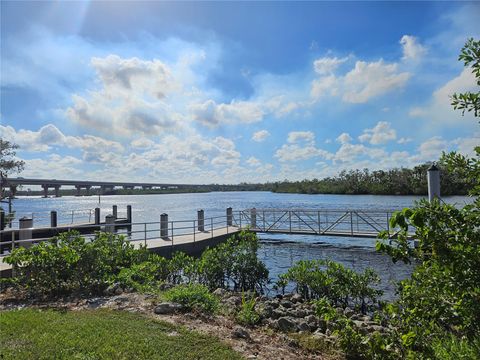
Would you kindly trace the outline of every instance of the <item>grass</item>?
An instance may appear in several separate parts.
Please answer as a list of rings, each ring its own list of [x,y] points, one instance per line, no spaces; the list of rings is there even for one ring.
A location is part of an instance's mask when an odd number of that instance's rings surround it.
[[[149,359],[241,359],[240,355],[221,343],[218,339],[192,332],[142,315],[119,311],[102,310],[64,311],[23,309],[19,310],[0,312],[0,359]]]

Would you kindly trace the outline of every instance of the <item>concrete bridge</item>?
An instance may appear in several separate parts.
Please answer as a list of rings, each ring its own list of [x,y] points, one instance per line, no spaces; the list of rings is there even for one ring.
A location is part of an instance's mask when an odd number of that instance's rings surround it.
[[[60,188],[63,186],[71,186],[75,187],[77,191],[76,195],[80,197],[82,189],[85,189],[85,195],[91,195],[91,189],[95,187],[101,191],[101,195],[118,187],[125,189],[143,188],[141,189],[162,188],[179,189],[186,187],[198,186],[200,185],[186,184],[158,183],[146,183],[124,182],[100,181],[70,180],[46,179],[39,179],[18,177],[16,178],[8,178],[2,179],[0,186],[0,190],[8,187],[12,196],[15,196],[18,186],[30,185],[31,186],[41,186],[44,193],[44,197],[47,197],[49,189],[54,189],[54,193],[56,197],[60,197]]]

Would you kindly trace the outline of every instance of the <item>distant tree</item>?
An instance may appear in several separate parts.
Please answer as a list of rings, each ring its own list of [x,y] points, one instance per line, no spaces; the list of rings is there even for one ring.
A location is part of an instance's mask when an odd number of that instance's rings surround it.
[[[24,168],[24,161],[16,159],[16,151],[19,147],[18,145],[0,138],[0,198],[4,198],[3,191],[3,186],[6,184],[5,181],[9,174],[13,173],[17,173],[21,172]]]

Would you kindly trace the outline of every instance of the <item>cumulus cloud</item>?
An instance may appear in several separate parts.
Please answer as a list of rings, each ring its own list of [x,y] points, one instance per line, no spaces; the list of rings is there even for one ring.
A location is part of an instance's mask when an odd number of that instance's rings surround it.
[[[289,132],[287,139],[287,142],[292,143],[297,143],[303,141],[310,143],[314,142],[315,136],[315,134],[311,131],[295,131],[293,132]]]
[[[131,141],[130,146],[134,148],[141,149],[147,149],[152,147],[155,143],[155,142],[147,138],[143,137],[139,138],[138,138]]]
[[[326,57],[321,57],[323,58],[316,59],[313,64],[315,72],[320,75],[324,75],[333,73],[338,67],[340,65],[348,60],[348,58]]]
[[[96,72],[101,88],[95,91],[90,91],[85,97],[77,94],[72,95],[73,105],[66,110],[66,114],[69,119],[87,128],[93,128],[105,132],[130,136],[135,133],[156,134],[179,127],[183,118],[172,106],[171,102],[167,101],[169,95],[179,91],[182,86],[175,79],[169,67],[157,59],[151,60],[143,60],[136,58],[125,59],[115,55],[109,55],[104,58],[92,58],[91,63]]]
[[[270,133],[266,130],[262,130],[255,132],[252,136],[252,140],[258,142],[263,142],[266,138],[270,136]]]
[[[109,140],[99,137],[91,135],[75,136],[65,136],[54,124],[48,124],[35,131],[21,129],[17,132],[12,126],[4,126],[0,125],[0,133],[2,137],[19,145],[23,151],[38,152],[43,152],[51,150],[52,146],[57,146],[69,148],[77,148],[83,150],[85,158],[89,158],[94,153],[101,153],[106,151],[123,152],[125,148],[118,142]]]
[[[253,167],[257,167],[261,165],[261,161],[258,159],[252,156],[246,160],[246,162],[247,164]]]
[[[365,129],[362,135],[359,136],[359,140],[362,142],[368,142],[374,145],[384,144],[390,141],[395,140],[397,136],[395,130],[391,128],[391,124],[389,122],[381,121],[376,124],[375,128],[369,129]]]
[[[341,134],[336,138],[336,141],[342,144],[344,144],[349,142],[354,139],[347,133],[345,132]]]
[[[455,111],[451,105],[451,96],[455,93],[461,93],[469,91],[475,92],[478,91],[478,86],[470,68],[465,68],[459,75],[444,84],[433,92],[431,99],[425,106],[419,106],[411,108],[408,114],[412,117],[418,117],[427,119],[434,122],[438,125],[440,123],[454,125],[460,122],[473,124],[472,119],[472,115],[466,112],[464,117],[462,116],[460,111]]]
[[[325,96],[340,96],[342,93],[342,101],[350,103],[365,103],[374,98],[404,87],[411,75],[410,73],[400,71],[397,63],[386,63],[381,59],[374,62],[356,61],[355,66],[343,76],[338,76],[331,74],[314,79],[311,84],[310,95],[317,100]]]
[[[364,103],[373,98],[393,90],[402,88],[411,76],[408,72],[399,72],[397,63],[388,64],[381,60],[374,62],[357,61],[354,68],[345,75],[344,81],[345,91],[342,99],[346,102],[355,103]]]
[[[203,103],[190,105],[190,109],[194,120],[208,126],[212,127],[232,123],[253,123],[262,120],[264,113],[260,105],[256,103],[247,101],[233,101],[227,104],[223,103],[218,104],[213,100],[210,99]]]
[[[426,48],[419,43],[417,38],[413,36],[409,35],[404,35],[399,42],[402,46],[403,54],[403,60],[418,60],[424,56],[427,52]]]
[[[315,136],[313,132],[309,131],[297,131],[295,132],[289,132],[287,140],[287,144],[283,144],[275,153],[273,157],[277,158],[280,162],[287,162],[303,160],[307,160],[314,157],[328,158],[328,159],[332,158],[332,154],[327,151],[320,149],[315,146]]]

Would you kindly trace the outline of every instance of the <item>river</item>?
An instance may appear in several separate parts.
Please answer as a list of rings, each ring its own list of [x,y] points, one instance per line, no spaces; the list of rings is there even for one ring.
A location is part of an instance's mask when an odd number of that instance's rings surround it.
[[[282,194],[267,192],[213,192],[209,193],[141,195],[120,195],[80,197],[42,198],[38,197],[21,197],[13,201],[13,207],[17,214],[17,219],[25,215],[34,217],[36,226],[48,223],[48,212],[55,209],[59,214],[59,223],[71,220],[72,210],[82,210],[73,214],[73,221],[77,222],[82,218],[87,221],[90,214],[89,210],[97,207],[101,208],[102,216],[111,212],[112,205],[118,205],[119,216],[125,213],[126,206],[131,204],[133,211],[133,222],[159,221],[160,213],[168,213],[170,220],[194,220],[198,209],[204,209],[206,218],[213,216],[224,216],[226,207],[232,207],[234,211],[252,208],[316,209],[341,210],[353,209],[386,211],[400,209],[411,206],[422,197],[412,196],[344,195],[330,195]],[[380,289],[384,291],[384,298],[389,299],[394,298],[395,288],[394,283],[409,276],[413,267],[401,263],[393,264],[388,256],[375,252],[375,239],[369,239],[303,235],[258,234],[262,244],[259,251],[259,258],[267,264],[272,282],[297,261],[303,259],[330,259],[341,263],[357,271],[372,267],[381,277]],[[468,198],[459,196],[443,198],[446,202],[461,205],[467,202]]]

